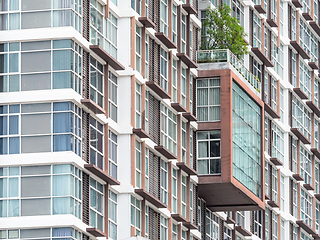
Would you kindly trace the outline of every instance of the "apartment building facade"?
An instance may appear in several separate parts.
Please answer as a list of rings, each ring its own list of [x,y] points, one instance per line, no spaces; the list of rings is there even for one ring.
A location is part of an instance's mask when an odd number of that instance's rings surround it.
[[[201,43],[201,23],[205,18],[205,9],[217,7],[219,1],[185,0],[2,0],[0,7],[0,239],[73,239],[86,240],[100,238],[115,239],[231,239],[319,239],[319,174],[318,125],[320,113],[318,96],[318,45],[320,30],[318,18],[318,1],[225,1],[246,31],[250,53],[239,60],[228,51],[198,51]]]

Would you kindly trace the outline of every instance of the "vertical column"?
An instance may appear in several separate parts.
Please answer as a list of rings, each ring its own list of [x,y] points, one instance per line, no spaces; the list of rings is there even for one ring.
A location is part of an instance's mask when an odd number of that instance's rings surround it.
[[[145,237],[146,228],[146,224],[149,224],[144,220],[146,220],[145,216],[146,212],[146,206],[145,199],[142,200],[141,208],[142,206],[141,213],[141,236],[144,237]]]
[[[142,0],[141,2],[142,10],[141,8],[142,12],[141,10],[141,16],[146,17],[147,17],[146,14],[146,10],[145,12],[146,8],[146,0]]]
[[[181,10],[181,6],[180,4],[177,8],[177,50],[180,54],[181,50],[181,13],[182,15]]]
[[[172,39],[172,0],[168,0],[168,26],[169,24],[168,31],[168,35],[169,39],[173,40]]]
[[[190,36],[191,38],[190,33],[190,15],[189,13],[186,17],[186,53],[189,57],[190,55],[190,59],[193,59],[191,58],[190,53]]]
[[[103,17],[108,18],[109,16],[109,0],[106,0],[105,11],[105,16]]]
[[[146,70],[147,72],[145,61],[146,63],[146,46],[145,48],[146,44],[146,28],[144,27],[141,28],[142,32],[141,30],[142,37],[141,40],[142,38],[141,46],[142,50],[141,55],[141,73],[144,78],[146,77]],[[144,9],[143,7],[142,9]]]
[[[311,0],[311,16],[313,20],[314,17],[314,0]],[[314,216],[315,216],[315,215],[314,214]]]

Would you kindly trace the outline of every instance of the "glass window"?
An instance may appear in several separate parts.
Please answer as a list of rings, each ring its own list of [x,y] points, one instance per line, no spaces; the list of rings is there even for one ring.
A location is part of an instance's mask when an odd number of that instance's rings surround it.
[[[311,114],[307,109],[299,100],[299,99],[294,96],[293,95],[292,102],[292,127],[297,128],[302,132],[302,134],[309,139],[311,139],[311,131],[310,133],[311,125]]]
[[[161,182],[161,190],[160,199],[163,203],[167,204],[168,202],[168,163],[161,159],[161,170],[160,174]]]
[[[187,99],[186,95],[187,93],[187,83],[186,76],[187,72],[185,68],[181,67],[181,103],[184,108],[188,107],[187,106]]]
[[[10,111],[0,115],[0,154],[16,154],[20,153],[70,151],[74,152],[80,156],[81,154],[81,111],[77,106],[70,102],[57,102],[53,103],[46,103],[14,105],[3,105],[2,108],[9,109]],[[40,123],[35,126],[34,122]],[[39,109],[43,109],[40,114]]]
[[[220,131],[212,131],[210,132],[197,132],[197,146],[198,152],[197,150],[198,156],[197,158],[198,162],[198,173],[201,174],[220,174],[221,172],[221,157],[220,153],[221,149],[220,142],[221,134],[220,136]]]
[[[160,240],[167,240],[168,238],[168,219],[166,218],[161,215],[160,218]]]
[[[161,104],[161,144],[174,154],[176,155],[177,153],[177,117],[172,111],[168,109],[165,105]]]
[[[244,27],[244,7],[239,0],[232,0],[232,9],[233,17],[237,18],[237,19],[242,27],[243,25]]]
[[[0,43],[4,49],[0,54],[0,92],[5,92],[28,91],[34,90],[57,89],[69,88],[74,89],[77,93],[81,94],[81,80],[82,48],[70,39],[65,39],[61,40],[28,42],[21,42],[10,43],[9,48]]]
[[[90,226],[97,228],[102,231],[103,231],[104,227],[104,188],[102,184],[92,178],[90,178]]]
[[[168,35],[168,0],[161,0],[160,7],[160,32],[162,32],[167,35]]]
[[[109,233],[108,235],[110,239],[116,240],[117,238],[117,200],[117,194],[110,190],[109,191],[109,202],[108,206],[109,212],[108,211],[109,217]]]
[[[254,234],[260,238],[262,238],[263,230],[262,226],[263,222],[263,211],[255,211],[254,214]]]
[[[104,69],[103,65],[96,60],[94,58],[90,57],[90,99],[94,102],[98,104],[101,108],[104,108]]]
[[[117,136],[116,134],[109,130],[109,175],[114,178],[117,179],[117,151],[118,149]]]
[[[141,128],[141,124],[142,119],[141,117],[142,113],[141,104],[142,98],[141,93],[142,89],[141,85],[139,85],[136,81],[135,86],[135,128]]]
[[[131,8],[135,10],[140,16],[141,14],[141,0],[131,0]]]
[[[300,173],[303,178],[305,183],[308,184],[312,185],[312,157],[311,155],[303,145],[304,144],[300,143],[300,169],[301,173]]]
[[[142,173],[142,158],[141,147],[141,143],[136,140],[135,145],[135,174],[135,184],[137,188],[142,188],[142,181],[141,177]]]
[[[241,89],[234,81],[233,83],[233,95],[232,93],[233,101],[233,176],[257,196],[261,196],[261,131],[261,107],[255,103],[248,94]],[[247,146],[251,146],[249,150]]]
[[[301,189],[301,213],[301,220],[303,221],[312,228],[313,219],[313,215],[312,213],[313,211],[312,196],[310,196],[302,187]]]
[[[199,121],[219,121],[220,119],[220,79],[218,78],[214,78],[212,79],[198,79],[197,82],[197,116]]]
[[[177,96],[178,94],[178,89],[177,91],[178,86],[177,79],[177,62],[174,58],[172,61],[173,61],[172,66],[172,101],[176,103],[178,98]]]
[[[253,14],[253,47],[256,47],[260,49],[261,47],[261,19],[255,14]]]
[[[136,25],[135,38],[135,53],[136,57],[135,62],[135,67],[137,71],[141,73],[141,62],[142,46],[141,47],[142,43],[141,41],[142,35],[142,31],[140,27]],[[139,0],[135,0],[137,1]]]
[[[168,52],[161,48],[161,52],[160,57],[161,55],[160,63],[161,72],[160,70],[161,79],[160,84],[161,88],[163,88],[167,93],[168,91]]]
[[[101,169],[104,170],[104,127],[101,123],[94,119],[95,118],[90,117],[90,163],[95,165]]]
[[[187,178],[183,175],[181,175],[181,209],[182,215],[185,219],[187,216]]]
[[[81,181],[82,175],[81,170],[69,164],[64,164],[62,165],[47,165],[37,166],[0,168],[0,172],[2,172],[2,176],[0,176],[0,217],[36,216],[41,215],[72,214],[81,219],[81,195],[82,185]]]
[[[272,131],[273,135],[272,140],[273,140],[272,147],[272,156],[279,159],[283,164],[284,160],[284,133],[278,126],[273,123],[272,124]]]
[[[109,117],[116,122],[117,122],[117,118],[118,114],[117,115],[118,105],[118,100],[117,102],[118,96],[118,83],[117,78],[113,73],[109,71]]]
[[[185,53],[186,51],[186,36],[187,38],[186,33],[187,35],[186,30],[186,15],[182,14],[181,15],[181,47],[180,52]]]
[[[205,222],[206,226],[206,239],[210,240],[214,240],[219,239],[219,219],[214,213],[207,209],[206,210],[206,218]]]
[[[178,172],[174,167],[172,170],[172,212],[177,213],[178,209],[178,187],[177,182],[178,184],[177,176],[177,172]]]
[[[172,5],[172,40],[177,46],[177,6],[173,4]]]
[[[141,201],[132,196],[131,197],[131,226],[135,227],[135,234],[136,236],[140,236],[141,234]]]

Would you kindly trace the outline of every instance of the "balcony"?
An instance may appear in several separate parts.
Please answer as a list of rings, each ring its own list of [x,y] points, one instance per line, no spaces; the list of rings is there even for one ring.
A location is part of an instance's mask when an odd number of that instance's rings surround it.
[[[236,70],[240,75],[242,75],[247,82],[260,93],[261,85],[261,84],[260,80],[249,71],[244,65],[230,50],[226,49],[217,49],[215,50],[201,50],[197,52],[197,63],[230,63]],[[223,68],[222,65],[221,68]]]

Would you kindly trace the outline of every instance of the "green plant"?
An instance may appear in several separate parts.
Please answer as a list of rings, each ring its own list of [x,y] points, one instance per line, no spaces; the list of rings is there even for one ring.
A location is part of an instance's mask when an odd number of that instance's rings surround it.
[[[248,54],[247,45],[243,38],[248,35],[244,32],[244,28],[240,25],[238,20],[230,14],[231,10],[229,6],[224,4],[225,5],[220,5],[215,9],[207,9],[206,15],[206,19],[203,24],[203,28],[201,44],[200,49],[203,50],[224,49],[228,49],[241,60],[243,54]]]

